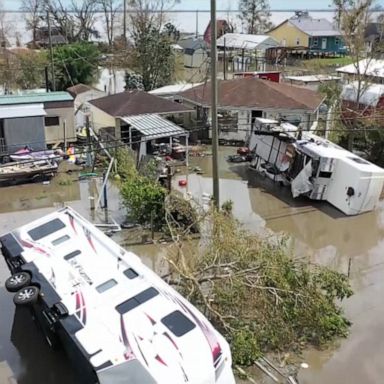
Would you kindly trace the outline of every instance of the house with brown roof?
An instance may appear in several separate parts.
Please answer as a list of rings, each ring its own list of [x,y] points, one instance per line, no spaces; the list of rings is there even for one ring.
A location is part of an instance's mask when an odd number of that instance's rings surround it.
[[[317,118],[319,109],[323,101],[323,97],[314,91],[282,83],[277,83],[256,78],[242,78],[231,80],[219,80],[218,86],[219,139],[230,141],[246,141],[251,131],[252,125],[258,117],[276,120],[283,120],[297,125],[302,124],[303,128],[308,128]],[[193,108],[194,112],[190,114],[188,122],[190,126],[210,126],[211,94],[211,87],[209,82],[190,89],[179,94],[178,96],[187,108]],[[199,139],[209,139],[211,133],[209,128],[199,131]]]
[[[89,101],[90,111],[94,129],[97,133],[102,128],[109,128],[114,127],[114,134],[116,138],[123,139],[128,133],[127,117],[142,115],[159,115],[175,121],[183,121],[185,114],[191,112],[191,109],[182,104],[156,96],[140,90],[130,90]]]
[[[106,96],[106,93],[94,87],[80,83],[67,88],[67,92],[74,98],[74,102],[76,123],[76,128],[85,127],[85,116],[89,110],[89,106],[88,101],[93,100]]]

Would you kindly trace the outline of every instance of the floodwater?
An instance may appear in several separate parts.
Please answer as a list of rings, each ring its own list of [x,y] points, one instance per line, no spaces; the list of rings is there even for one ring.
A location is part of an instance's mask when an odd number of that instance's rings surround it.
[[[309,369],[302,370],[299,375],[300,384],[362,384],[381,383],[384,376],[384,337],[384,307],[381,302],[384,292],[384,203],[374,212],[354,217],[346,217],[327,204],[298,200],[293,201],[288,190],[258,176],[242,164],[230,164],[225,161],[225,156],[234,152],[234,148],[222,148],[220,163],[221,202],[230,199],[234,202],[234,214],[251,230],[266,233],[286,233],[292,237],[295,254],[346,273],[350,264],[350,275],[355,294],[343,304],[346,314],[353,323],[350,336],[333,349],[324,351],[310,350],[303,355],[303,360],[309,364]],[[14,383],[22,384],[50,383],[60,384],[77,383],[76,377],[63,353],[50,351],[29,315],[19,311],[15,313],[11,295],[4,290],[3,284],[8,272],[0,257],[0,384],[7,383],[10,376]],[[50,185],[35,184],[0,189],[2,197],[0,204],[0,234],[52,211],[63,204],[69,204],[85,216],[101,223],[105,216],[101,211],[91,217],[89,197],[100,185],[100,181],[74,182],[68,185],[61,185],[55,178]],[[211,193],[211,157],[190,159],[192,164],[200,166],[204,171],[204,175],[188,174],[188,190],[198,201],[204,193]],[[130,249],[141,256],[146,264],[156,270],[161,269],[167,246],[145,246],[130,247]],[[124,213],[115,187],[109,185],[109,216],[121,223],[124,219]],[[127,244],[122,232],[112,237],[122,244]]]
[[[343,303],[344,310],[353,324],[348,338],[340,341],[339,346],[325,351],[311,350],[304,353],[303,360],[309,364],[309,368],[301,371],[299,375],[300,384],[376,384],[384,382],[384,306],[382,300],[384,293],[384,200],[376,211],[353,217],[346,217],[331,206],[322,202],[311,202],[304,199],[292,200],[289,190],[259,176],[242,164],[230,164],[224,161],[225,155],[233,153],[235,149],[223,148],[220,163],[220,202],[230,199],[234,202],[234,213],[250,230],[279,233],[285,233],[292,236],[295,255],[305,257],[312,261],[345,273],[350,269],[350,277],[355,294]],[[204,193],[212,193],[211,158],[193,159],[206,173],[201,176],[193,174],[188,176],[189,192],[198,199]]]

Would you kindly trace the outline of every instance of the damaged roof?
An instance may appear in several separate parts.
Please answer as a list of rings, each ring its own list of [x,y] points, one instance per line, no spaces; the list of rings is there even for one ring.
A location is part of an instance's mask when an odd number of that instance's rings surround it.
[[[228,107],[254,109],[293,109],[314,111],[320,106],[323,100],[322,96],[316,92],[306,89],[282,83],[278,83],[255,78],[241,78],[243,79],[225,80],[220,80],[218,83],[219,107]],[[210,82],[193,88],[179,94],[183,98],[197,104],[204,106],[210,106],[211,102],[211,89]]]
[[[156,96],[140,90],[132,90],[111,95],[90,101],[89,103],[93,105],[108,114],[114,117],[130,116],[134,115],[151,114],[181,113],[190,111],[190,109],[178,103]]]
[[[85,84],[80,83],[66,89],[66,91],[70,93],[73,97],[75,97],[80,94],[90,91],[92,91],[103,92],[96,88]]]

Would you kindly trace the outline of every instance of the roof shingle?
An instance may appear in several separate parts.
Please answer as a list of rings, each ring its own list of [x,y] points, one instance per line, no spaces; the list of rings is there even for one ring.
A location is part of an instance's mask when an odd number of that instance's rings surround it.
[[[289,22],[299,29],[305,33],[310,36],[339,36],[341,35],[340,31],[335,28],[334,24],[327,20],[323,18],[319,19],[315,19],[310,17],[298,18],[293,18],[289,19]]]
[[[150,114],[177,113],[188,112],[190,110],[181,104],[155,96],[144,91],[137,90],[133,90],[103,97],[90,101],[91,104],[108,114],[114,117],[130,116],[135,115]]]
[[[218,84],[219,106],[224,107],[264,109],[293,109],[314,111],[319,107],[323,100],[322,96],[313,91],[306,89],[281,83],[277,83],[265,80],[254,78],[241,78],[243,79],[225,80],[220,80]],[[201,105],[210,106],[211,102],[211,87],[209,83],[195,87],[180,94],[181,97]]]
[[[65,89],[74,97],[75,97],[80,94],[90,91],[94,91],[103,92],[94,87],[84,84],[80,83]]]

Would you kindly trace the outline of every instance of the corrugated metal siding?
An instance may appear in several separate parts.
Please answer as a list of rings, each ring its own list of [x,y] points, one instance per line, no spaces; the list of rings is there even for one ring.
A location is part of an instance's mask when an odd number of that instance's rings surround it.
[[[51,102],[70,101],[74,98],[67,92],[49,92],[47,93],[36,93],[17,95],[8,95],[0,96],[0,105],[11,105],[19,104],[42,103]]]
[[[123,121],[130,125],[137,130],[141,132],[144,136],[149,137],[157,138],[164,137],[182,135],[187,134],[187,131],[175,124],[165,119],[158,115],[141,115],[137,116],[133,116],[127,117],[122,118]]]
[[[26,118],[4,119],[4,134],[8,151],[9,153],[13,153],[24,146],[29,144],[35,151],[46,149],[46,145],[44,127],[44,117],[24,117]]]

